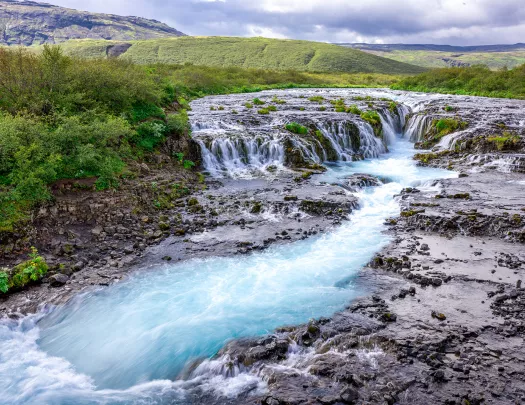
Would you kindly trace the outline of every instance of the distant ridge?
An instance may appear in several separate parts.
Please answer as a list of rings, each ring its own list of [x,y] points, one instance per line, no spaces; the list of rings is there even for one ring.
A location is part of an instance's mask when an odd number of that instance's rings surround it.
[[[494,70],[505,68],[513,68],[525,63],[525,43],[469,46],[460,46],[425,44],[378,44],[356,43],[338,43],[337,45],[349,49],[361,50],[368,53],[398,61],[428,68],[455,67],[463,67],[475,65],[485,65]]]
[[[85,12],[44,3],[30,1],[2,0],[0,4],[0,44],[7,45],[21,45],[25,46],[60,43],[72,39],[137,40],[166,37],[185,36],[181,32],[159,21],[138,17],[128,17],[106,14]]]
[[[427,51],[450,52],[502,52],[520,50],[525,50],[525,43],[494,45],[464,46],[439,45],[431,44],[378,44],[356,43],[337,43],[337,45],[364,50],[370,50],[386,52],[398,50],[407,51]]]

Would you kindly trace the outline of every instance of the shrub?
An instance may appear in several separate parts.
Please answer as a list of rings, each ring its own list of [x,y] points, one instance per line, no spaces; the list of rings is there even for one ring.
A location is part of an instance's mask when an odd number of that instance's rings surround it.
[[[48,266],[43,257],[39,256],[38,251],[33,246],[29,255],[30,259],[15,266],[11,272],[8,283],[8,290],[15,289],[19,289],[23,288],[32,282],[38,281],[46,275],[48,270]],[[5,280],[5,276],[1,277]]]
[[[167,116],[167,120],[166,125],[168,130],[170,134],[175,134],[181,136],[186,134],[190,132],[191,128],[190,127],[189,118],[186,110],[182,110],[175,114],[171,114]]]
[[[136,145],[149,151],[151,151],[159,144],[164,141],[166,135],[168,131],[168,127],[161,121],[151,121],[139,125],[136,129],[136,134],[133,140]]]
[[[277,111],[277,107],[273,105],[270,105],[265,108],[269,111],[273,111],[273,112]]]
[[[0,292],[5,294],[6,293],[8,292],[9,288],[9,277],[6,271],[0,271]]]
[[[253,108],[253,104],[249,103],[246,103],[245,106],[247,108],[251,108],[249,109]]]
[[[268,109],[267,108],[263,108],[258,110],[258,114],[265,115],[269,115],[270,113]]]
[[[149,118],[156,118],[163,119],[165,118],[165,114],[162,108],[152,103],[143,102],[139,102],[134,105],[131,110],[129,114],[129,119],[131,123],[138,123],[146,120]]]
[[[308,129],[305,127],[296,122],[292,122],[285,125],[285,129],[293,133],[298,134],[304,135],[308,133]]]
[[[253,100],[253,104],[256,105],[263,105],[266,103],[258,98],[254,98]]]

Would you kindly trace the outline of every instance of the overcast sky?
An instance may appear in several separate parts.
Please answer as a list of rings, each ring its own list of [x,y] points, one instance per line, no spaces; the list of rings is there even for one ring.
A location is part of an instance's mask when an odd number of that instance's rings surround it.
[[[525,42],[525,0],[125,0],[49,0],[46,2],[77,9],[123,15],[133,15],[160,20],[189,35],[263,36],[267,37],[304,39],[333,42],[408,43],[427,43],[461,45],[471,45]]]

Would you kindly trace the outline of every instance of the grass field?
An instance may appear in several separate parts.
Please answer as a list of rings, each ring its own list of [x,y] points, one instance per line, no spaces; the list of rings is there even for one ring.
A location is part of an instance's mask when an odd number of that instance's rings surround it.
[[[396,50],[388,52],[378,51],[366,51],[372,54],[398,61],[428,68],[437,68],[448,67],[455,63],[474,65],[485,65],[493,70],[500,69],[506,66],[510,69],[525,63],[525,49],[505,52],[471,52],[459,53],[419,50],[415,51],[403,50]]]
[[[137,41],[129,41],[130,47],[118,56],[140,64],[188,64],[218,67],[235,67],[280,70],[293,70],[307,72],[407,74],[418,74],[426,69],[419,67],[391,60],[357,50],[319,42],[257,38],[219,37],[179,37]],[[85,58],[105,57],[110,46],[122,43],[111,41],[75,40],[62,44],[64,51],[70,55]]]

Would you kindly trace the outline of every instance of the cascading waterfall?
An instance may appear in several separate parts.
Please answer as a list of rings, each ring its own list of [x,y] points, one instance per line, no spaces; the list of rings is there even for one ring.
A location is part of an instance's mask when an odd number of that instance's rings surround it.
[[[306,162],[321,163],[327,161],[351,161],[364,158],[375,158],[388,151],[387,146],[395,142],[396,134],[400,133],[405,124],[405,118],[409,109],[405,106],[399,106],[395,113],[385,109],[379,111],[383,129],[383,139],[375,135],[370,124],[358,118],[338,120],[330,119],[315,119],[311,122],[329,143],[329,150],[322,140],[309,136],[295,135],[283,130],[283,122],[279,121],[273,126],[268,126],[252,130],[247,127],[216,122],[209,124],[198,122],[193,125],[194,138],[201,148],[203,165],[207,171],[215,175],[241,176],[254,171],[265,172],[271,166],[282,168],[286,165],[286,143],[298,151]]]
[[[425,115],[421,115],[417,114],[409,118],[406,124],[404,138],[412,142],[417,142],[421,141],[423,137],[430,129],[432,124],[433,118],[429,116]]]

